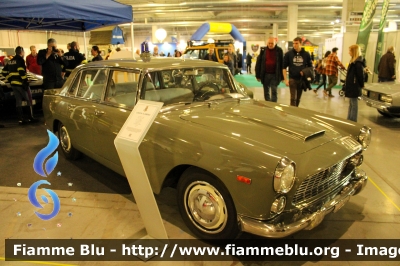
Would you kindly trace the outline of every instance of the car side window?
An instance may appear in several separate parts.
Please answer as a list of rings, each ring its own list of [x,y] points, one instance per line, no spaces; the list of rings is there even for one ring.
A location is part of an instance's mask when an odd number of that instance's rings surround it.
[[[79,97],[95,101],[101,101],[103,93],[106,83],[107,78],[106,69],[87,69],[82,71],[79,81],[79,85],[77,90],[76,97]]]
[[[75,79],[68,89],[67,94],[69,96],[75,96],[75,95],[77,91],[78,86],[79,88],[80,76],[81,78],[81,73],[80,73],[75,76]]]
[[[110,104],[123,105],[129,108],[133,107],[136,102],[136,97],[138,86],[139,72],[132,71],[118,70],[110,70],[110,76],[106,92],[105,103]]]
[[[223,55],[228,52],[227,51],[226,49],[217,49],[218,57],[218,59],[223,59]]]
[[[205,56],[208,52],[208,48],[203,48],[205,49],[191,49],[186,52],[186,54],[190,55],[191,58],[200,59],[204,59]]]
[[[181,103],[191,103],[194,98],[193,90],[190,82],[191,76],[185,75],[185,71],[180,69],[165,71],[158,71],[147,73],[144,78],[143,82],[143,86],[141,92],[141,99],[152,101],[162,102],[166,105]],[[160,87],[154,86],[155,81],[153,77],[161,77],[164,85]]]

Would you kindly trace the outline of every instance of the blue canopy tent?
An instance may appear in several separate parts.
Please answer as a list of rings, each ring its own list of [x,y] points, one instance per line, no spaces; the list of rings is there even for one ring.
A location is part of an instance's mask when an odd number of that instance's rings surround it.
[[[1,2],[0,17],[0,30],[40,30],[63,31],[87,31],[106,26],[132,22],[133,16],[131,6],[126,5],[110,0],[105,0],[101,1],[95,0],[32,0],[28,1],[24,0],[9,0]]]

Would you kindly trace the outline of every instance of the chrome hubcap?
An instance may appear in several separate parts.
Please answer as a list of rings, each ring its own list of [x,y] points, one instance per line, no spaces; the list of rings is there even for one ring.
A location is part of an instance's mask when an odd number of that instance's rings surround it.
[[[192,183],[186,188],[184,197],[185,201],[185,210],[195,226],[202,231],[209,233],[220,233],[225,227],[227,222],[228,216],[224,200],[222,196],[215,187],[208,183],[203,181],[197,181]]]
[[[60,130],[60,142],[62,147],[65,152],[70,152],[71,148],[71,144],[69,135],[67,129],[66,130],[65,126],[62,126]]]

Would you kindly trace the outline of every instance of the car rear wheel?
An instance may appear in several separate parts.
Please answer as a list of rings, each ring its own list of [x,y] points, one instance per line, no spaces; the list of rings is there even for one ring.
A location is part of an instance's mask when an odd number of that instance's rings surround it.
[[[229,193],[223,184],[209,174],[198,169],[189,168],[182,175],[178,183],[178,204],[181,215],[185,223],[192,232],[198,237],[202,239],[235,239],[240,233],[235,207]]]
[[[80,152],[73,147],[70,136],[66,127],[66,126],[61,123],[60,122],[58,129],[58,135],[60,142],[60,146],[63,153],[66,158],[70,160],[75,160],[79,158],[81,154]]]

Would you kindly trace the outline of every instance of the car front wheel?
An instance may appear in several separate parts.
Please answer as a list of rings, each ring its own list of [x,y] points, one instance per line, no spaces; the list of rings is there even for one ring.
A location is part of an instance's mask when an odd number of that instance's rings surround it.
[[[58,129],[58,135],[60,142],[60,146],[63,153],[66,158],[70,160],[75,160],[79,158],[81,154],[79,151],[74,148],[71,142],[71,139],[67,129],[66,126],[61,123],[60,122]]]
[[[178,204],[180,212],[185,223],[192,232],[198,237],[202,239],[235,239],[240,233],[235,207],[229,193],[223,184],[218,180],[207,173],[198,169],[190,168],[184,172],[179,181],[178,186]]]

